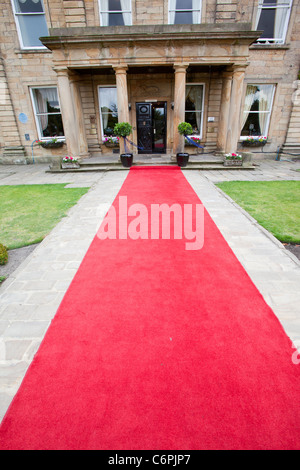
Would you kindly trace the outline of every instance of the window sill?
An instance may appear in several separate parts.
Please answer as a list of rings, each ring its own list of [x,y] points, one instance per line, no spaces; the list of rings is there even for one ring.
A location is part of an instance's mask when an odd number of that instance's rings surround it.
[[[39,49],[40,48],[33,48],[29,49],[15,49],[15,53],[18,54],[34,54],[39,53],[46,54],[44,53],[51,54],[53,53],[47,48]]]
[[[251,50],[267,49],[270,50],[278,49],[285,50],[290,49],[290,44],[253,44],[248,48]]]

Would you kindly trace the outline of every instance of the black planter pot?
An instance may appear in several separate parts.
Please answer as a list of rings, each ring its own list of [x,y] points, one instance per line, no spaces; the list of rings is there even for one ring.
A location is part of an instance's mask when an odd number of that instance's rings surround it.
[[[121,154],[120,156],[122,164],[124,167],[128,167],[127,168],[132,166],[133,158],[133,154],[129,153],[124,153],[126,154]]]
[[[187,165],[189,158],[189,154],[187,153],[177,153],[176,159],[177,157],[177,162],[178,166],[183,167],[187,166]]]

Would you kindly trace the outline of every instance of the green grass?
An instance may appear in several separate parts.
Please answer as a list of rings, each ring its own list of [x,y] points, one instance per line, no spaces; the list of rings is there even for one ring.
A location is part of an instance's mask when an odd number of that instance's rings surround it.
[[[0,186],[0,242],[9,249],[18,248],[41,242],[44,238],[57,224],[88,190],[90,188],[65,188],[66,184],[47,184],[45,185],[30,185]]]
[[[284,243],[300,243],[300,181],[291,181],[249,182],[231,181],[233,182],[223,182],[216,185],[227,194],[239,205],[244,209],[262,226],[271,233],[279,240]]]
[[[6,278],[5,276],[0,276],[0,286],[1,284]]]

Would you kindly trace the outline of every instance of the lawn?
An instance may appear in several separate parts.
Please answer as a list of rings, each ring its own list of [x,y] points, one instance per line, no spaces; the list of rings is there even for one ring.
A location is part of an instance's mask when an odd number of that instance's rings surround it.
[[[88,190],[90,188],[65,188],[66,184],[47,184],[45,185],[28,185],[0,186],[0,242],[9,249],[13,249],[41,242],[44,238],[57,224]]]
[[[247,182],[233,181],[216,184],[218,187],[227,194],[238,204],[244,209],[262,226],[270,232],[279,240],[284,243],[300,243],[300,181],[293,181]]]

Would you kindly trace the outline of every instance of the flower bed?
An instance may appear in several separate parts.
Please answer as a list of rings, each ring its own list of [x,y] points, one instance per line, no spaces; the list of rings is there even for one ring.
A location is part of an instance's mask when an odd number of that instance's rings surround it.
[[[115,136],[104,136],[103,142],[106,147],[110,148],[114,148],[119,147],[119,137]]]
[[[61,168],[63,169],[78,168],[80,167],[78,159],[75,157],[69,156],[65,156],[67,157],[63,157],[61,164]]]
[[[224,166],[242,166],[243,160],[241,155],[233,153],[229,153],[224,155]]]
[[[47,141],[37,141],[38,145],[46,149],[51,148],[59,148],[63,146],[64,145],[64,141],[59,140],[55,138]]]
[[[197,144],[200,145],[201,141],[201,139],[199,137],[191,136],[188,138],[193,141]],[[191,146],[194,144],[192,143],[186,138],[185,139],[185,145],[187,146]]]
[[[242,145],[246,147],[255,147],[264,146],[267,142],[267,137],[261,136],[249,136],[244,140],[242,141]]]

